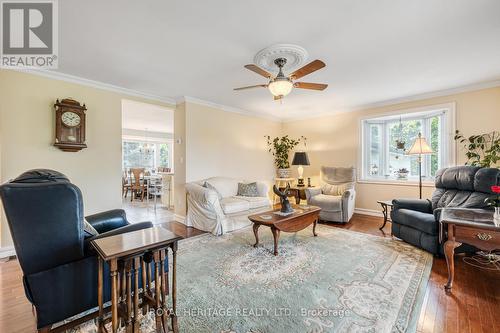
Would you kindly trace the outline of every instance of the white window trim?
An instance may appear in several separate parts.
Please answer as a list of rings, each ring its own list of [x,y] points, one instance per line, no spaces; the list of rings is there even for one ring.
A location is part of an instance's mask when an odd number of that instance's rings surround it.
[[[123,167],[123,142],[129,142],[148,143],[155,144],[155,158],[154,163],[156,163],[159,157],[159,152],[156,148],[156,144],[168,144],[170,149],[169,160],[169,165],[172,173],[175,167],[173,166],[174,160],[174,139],[147,138],[149,139],[133,136],[128,136],[124,135],[122,138],[122,169]],[[157,168],[156,164],[153,168]]]
[[[364,177],[363,170],[365,157],[363,153],[363,147],[366,147],[366,140],[363,125],[366,120],[392,116],[398,117],[402,114],[415,114],[410,117],[405,117],[405,120],[415,117],[418,118],[418,113],[422,113],[429,112],[433,110],[442,110],[446,113],[445,120],[441,122],[441,133],[443,133],[443,138],[447,137],[449,144],[442,147],[447,158],[447,164],[440,167],[444,168],[456,165],[456,143],[454,138],[456,127],[456,102],[448,102],[450,103],[437,104],[405,109],[399,109],[381,113],[364,116],[359,118],[358,129],[359,140],[358,142],[357,181],[358,183],[412,186],[418,186],[418,182],[412,179],[408,180],[370,178]],[[422,185],[426,187],[433,187],[435,182],[423,179]],[[385,142],[385,137],[382,142]]]

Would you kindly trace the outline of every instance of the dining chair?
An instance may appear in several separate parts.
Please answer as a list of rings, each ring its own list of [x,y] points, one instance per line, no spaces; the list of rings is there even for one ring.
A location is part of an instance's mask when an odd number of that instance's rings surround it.
[[[131,199],[131,203],[134,199],[134,196],[139,195],[141,196],[141,201],[143,201],[146,190],[146,187],[144,179],[144,175],[145,169],[143,168],[131,168],[130,171],[133,177],[131,187],[130,186],[132,196]]]
[[[131,187],[130,180],[127,174],[127,172],[125,169],[122,174],[122,196],[126,198]]]

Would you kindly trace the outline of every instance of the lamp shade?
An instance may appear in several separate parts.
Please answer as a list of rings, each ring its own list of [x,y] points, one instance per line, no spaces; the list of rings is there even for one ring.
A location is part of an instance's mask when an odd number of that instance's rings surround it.
[[[292,165],[310,165],[310,163],[306,152],[295,152],[294,155],[292,163]]]
[[[407,153],[409,155],[413,155],[430,154],[434,152],[427,142],[425,138],[421,136],[420,132],[419,134],[412,146]]]

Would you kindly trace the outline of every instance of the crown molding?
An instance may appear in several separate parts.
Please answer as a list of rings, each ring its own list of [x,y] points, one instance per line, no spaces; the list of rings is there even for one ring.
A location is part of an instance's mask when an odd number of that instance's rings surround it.
[[[265,119],[282,123],[283,119],[274,116],[253,111],[246,110],[238,108],[216,103],[208,101],[194,97],[188,96],[183,96],[176,99],[177,104],[186,103],[192,103],[205,106],[224,111],[243,115],[247,116],[251,116]]]
[[[59,72],[42,69],[16,68],[12,70],[25,73],[32,74],[52,79],[73,83],[104,90],[144,99],[168,104],[172,106],[176,105],[175,99],[165,96],[161,96],[147,93],[114,85],[98,81],[83,78]]]
[[[291,117],[282,119],[284,123],[330,116],[338,114],[377,108],[394,105],[440,97],[450,96],[456,94],[468,92],[497,87],[500,87],[500,79],[490,81],[485,81],[457,87],[419,94],[372,103],[364,104],[342,110],[329,111],[317,113],[312,115]]]

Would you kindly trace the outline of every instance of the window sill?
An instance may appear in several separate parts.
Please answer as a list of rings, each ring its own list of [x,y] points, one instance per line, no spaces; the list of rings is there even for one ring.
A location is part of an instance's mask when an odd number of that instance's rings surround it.
[[[419,184],[418,180],[406,180],[386,179],[362,179],[357,181],[357,183],[364,184],[373,184],[386,185],[407,186],[417,187],[420,185]],[[435,183],[432,181],[422,181],[422,186],[425,187],[434,187]]]

